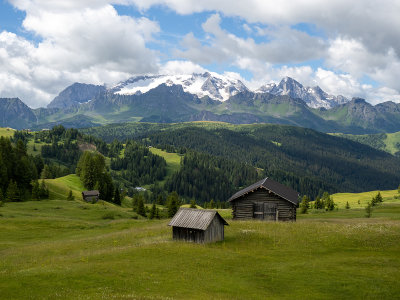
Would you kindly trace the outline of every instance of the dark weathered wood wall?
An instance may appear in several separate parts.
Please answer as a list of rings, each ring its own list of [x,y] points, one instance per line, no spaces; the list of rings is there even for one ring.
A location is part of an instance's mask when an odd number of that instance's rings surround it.
[[[193,242],[200,243],[206,243],[220,241],[224,240],[224,225],[218,217],[215,217],[209,226],[205,231],[196,229],[185,228],[179,227],[173,227],[173,240],[180,240]]]
[[[254,203],[259,202],[266,202],[275,204],[277,208],[279,221],[292,221],[296,220],[296,206],[292,203],[262,188],[261,188],[253,192],[245,195],[233,201],[232,205],[233,211],[233,219],[254,219]]]
[[[186,228],[178,227],[173,227],[173,239],[176,240],[180,240],[193,242],[200,243],[204,243],[204,231],[202,230]]]
[[[204,240],[206,243],[211,242],[222,241],[224,238],[224,225],[219,218],[220,217],[214,217],[213,221],[212,222],[209,226],[204,233]]]

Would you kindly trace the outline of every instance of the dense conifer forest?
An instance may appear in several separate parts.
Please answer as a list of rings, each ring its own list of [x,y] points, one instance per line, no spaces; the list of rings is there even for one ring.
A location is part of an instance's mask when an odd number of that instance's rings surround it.
[[[251,125],[233,125],[221,123],[206,123],[162,124],[120,124],[88,129],[82,131],[106,139],[117,138],[121,140],[133,138],[147,145],[166,147],[177,149],[189,149],[215,157],[219,157],[234,162],[258,168],[262,176],[269,176],[296,189],[302,194],[307,194],[313,198],[325,191],[332,192],[357,192],[375,189],[389,189],[397,186],[400,181],[400,160],[394,156],[350,140],[317,132],[313,130],[304,128],[280,125],[263,124]],[[237,189],[242,185],[232,185]]]

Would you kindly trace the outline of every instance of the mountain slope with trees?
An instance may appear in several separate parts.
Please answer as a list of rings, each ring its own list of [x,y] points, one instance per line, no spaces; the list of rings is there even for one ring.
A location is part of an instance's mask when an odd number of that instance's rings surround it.
[[[106,139],[112,136],[120,139],[133,138],[149,145],[163,147],[170,145],[175,149],[191,149],[195,151],[261,169],[263,176],[269,176],[285,184],[289,185],[303,194],[307,194],[314,197],[323,191],[334,192],[358,192],[373,189],[390,189],[399,185],[400,179],[400,160],[389,154],[350,140],[321,133],[308,129],[290,126],[265,124],[255,125],[233,125],[221,123],[203,123],[167,124],[122,124],[88,129],[83,131]]]

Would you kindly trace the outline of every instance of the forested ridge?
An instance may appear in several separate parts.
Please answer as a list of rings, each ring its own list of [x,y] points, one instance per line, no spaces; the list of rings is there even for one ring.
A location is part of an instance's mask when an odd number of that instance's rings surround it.
[[[206,123],[164,124],[120,124],[88,129],[94,136],[109,138],[111,134],[120,139],[133,138],[145,144],[155,146],[160,145],[165,147],[169,145],[177,149],[184,148],[233,161],[262,169],[262,175],[271,177],[283,183],[291,186],[302,194],[306,194],[315,197],[323,191],[334,192],[358,192],[376,189],[390,189],[396,187],[400,181],[400,160],[389,154],[359,143],[338,137],[325,134],[309,129],[289,126],[265,124],[249,125],[235,125],[219,123]]]

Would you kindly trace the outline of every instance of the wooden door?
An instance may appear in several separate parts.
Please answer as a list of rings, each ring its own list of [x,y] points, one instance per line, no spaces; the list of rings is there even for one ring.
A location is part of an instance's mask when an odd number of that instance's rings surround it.
[[[264,207],[263,208],[264,210],[263,219],[269,221],[275,221],[276,219],[277,207],[276,203],[264,203]]]
[[[264,207],[262,202],[257,202],[253,204],[253,218],[258,219],[264,219]]]

